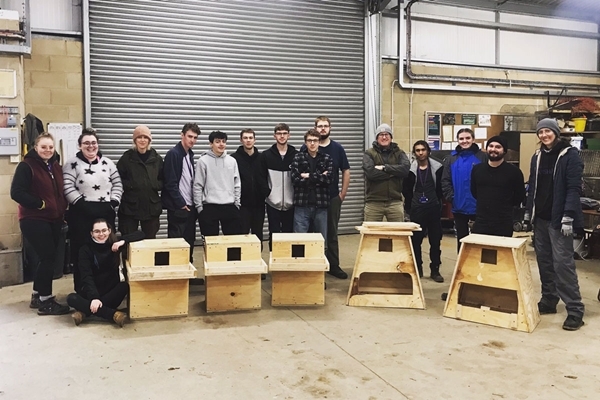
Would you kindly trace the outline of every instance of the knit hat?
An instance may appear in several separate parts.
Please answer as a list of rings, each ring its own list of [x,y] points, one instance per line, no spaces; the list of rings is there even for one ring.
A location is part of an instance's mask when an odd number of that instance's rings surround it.
[[[552,118],[545,118],[538,122],[538,123],[536,127],[536,134],[540,129],[545,128],[552,130],[556,135],[557,139],[560,135],[560,129],[558,124],[556,120]]]
[[[385,132],[389,134],[392,139],[393,137],[392,132],[392,128],[387,124],[382,124],[376,128],[376,138],[380,133],[384,133]]]
[[[141,125],[135,128],[133,132],[133,141],[135,142],[136,139],[141,136],[145,136],[148,137],[150,142],[152,141],[152,137],[150,129],[147,126]]]
[[[507,153],[508,149],[508,147],[506,139],[504,137],[500,136],[496,135],[498,136],[493,136],[492,138],[488,139],[486,145],[486,150],[490,143],[495,142],[499,144],[503,147],[504,153]]]

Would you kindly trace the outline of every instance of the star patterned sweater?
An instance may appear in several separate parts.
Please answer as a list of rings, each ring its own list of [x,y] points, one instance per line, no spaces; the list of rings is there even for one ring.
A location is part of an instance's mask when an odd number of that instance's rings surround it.
[[[109,158],[103,157],[99,151],[97,157],[91,164],[79,151],[76,156],[66,161],[63,166],[64,189],[66,198],[69,204],[74,204],[81,199],[90,202],[106,202],[115,201],[120,204],[123,188],[119,174],[115,164]]]

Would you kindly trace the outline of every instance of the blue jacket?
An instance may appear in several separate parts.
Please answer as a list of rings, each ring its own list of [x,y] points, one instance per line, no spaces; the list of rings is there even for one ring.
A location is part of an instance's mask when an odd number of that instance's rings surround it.
[[[452,202],[452,212],[461,214],[476,215],[476,199],[471,195],[470,185],[471,173],[473,166],[480,163],[487,162],[487,154],[481,151],[478,145],[474,143],[467,149],[462,149],[459,145],[444,161],[444,167],[442,177],[442,189],[444,197],[447,201]]]
[[[183,159],[187,155],[180,141],[176,146],[169,150],[166,155],[164,160],[163,171],[164,176],[163,187],[161,194],[162,204],[165,209],[170,210],[177,210],[182,208],[187,205],[179,191],[179,183],[182,175]],[[190,148],[189,153],[193,161],[194,153]]]
[[[583,227],[583,214],[580,199],[582,188],[582,177],[584,166],[577,149],[569,145],[560,152],[554,168],[552,209],[550,222],[552,227],[556,229],[560,229],[563,216],[568,216],[573,218],[573,227]],[[535,204],[536,186],[537,182],[540,150],[538,149],[531,158],[530,174],[527,201],[527,209],[533,222],[535,217]]]

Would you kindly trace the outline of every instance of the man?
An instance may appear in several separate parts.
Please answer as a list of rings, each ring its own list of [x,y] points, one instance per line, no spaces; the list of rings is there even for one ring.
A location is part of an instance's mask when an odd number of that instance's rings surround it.
[[[241,203],[241,183],[237,163],[234,158],[225,153],[226,148],[227,136],[223,131],[213,131],[209,136],[210,149],[200,157],[197,164],[193,190],[195,207],[198,213],[201,230],[204,236],[219,236],[219,223],[224,235],[230,235],[241,234],[241,218],[239,210]]]
[[[412,242],[420,278],[423,276],[423,265],[421,245],[424,237],[428,236],[430,247],[430,278],[436,282],[443,283],[444,279],[439,272],[441,261],[441,254],[440,245],[442,237],[441,214],[442,200],[441,179],[443,168],[442,164],[430,157],[431,150],[429,144],[422,139],[413,144],[413,152],[415,159],[411,164],[410,171],[403,184],[403,192],[405,199],[405,208],[410,216],[410,220],[420,225],[422,231],[413,231]]]
[[[255,132],[251,129],[243,129],[240,134],[240,141],[242,144],[232,156],[236,160],[241,181],[241,206],[240,210],[241,218],[241,232],[244,234],[251,233],[257,236],[260,241],[262,248],[263,234],[263,228],[265,212],[265,203],[258,187],[258,161],[260,152],[255,148]]]
[[[560,139],[560,130],[556,120],[548,118],[541,120],[537,125],[536,131],[541,143],[540,149],[535,152],[531,161],[529,183],[525,221],[532,221],[534,228],[534,244],[541,282],[542,296],[538,306],[540,314],[553,314],[557,312],[556,306],[560,298],[565,304],[568,315],[563,324],[563,329],[573,331],[583,326],[584,306],[582,302],[574,259],[573,228],[583,228],[583,215],[580,200],[583,165],[578,150]]]
[[[372,143],[373,147],[365,152],[363,156],[363,168],[366,180],[366,189],[364,215],[364,221],[382,221],[385,215],[387,222],[404,222],[404,208],[402,190],[403,179],[408,176],[410,164],[407,156],[392,139],[392,128],[386,124],[381,124],[376,131],[376,140]]]
[[[259,178],[258,182],[262,197],[265,198],[269,232],[269,249],[272,249],[272,237],[273,233],[285,232],[289,233],[293,232],[293,222],[294,218],[293,201],[293,187],[291,179],[291,164],[297,151],[293,146],[288,144],[290,136],[290,130],[288,125],[284,123],[280,123],[275,126],[274,131],[275,144],[260,155],[258,171]]]
[[[201,132],[197,124],[193,123],[186,123],[182,129],[180,142],[166,153],[164,164],[164,180],[162,194],[162,206],[167,209],[168,238],[183,238],[190,244],[190,263],[193,259],[193,247],[195,239],[195,223],[197,216],[194,206],[193,195],[194,165],[194,154],[192,150]]]
[[[119,219],[119,231],[124,235],[137,231],[139,224],[147,239],[154,239],[160,227],[159,217],[162,212],[159,193],[163,185],[163,159],[151,146],[152,137],[150,129],[146,126],[140,125],[133,130],[133,147],[125,152],[117,163],[117,168],[123,184],[124,191],[118,213]]]
[[[304,136],[304,141],[306,148],[296,154],[291,166],[291,175],[294,188],[294,232],[301,233],[309,232],[312,225],[313,231],[321,233],[325,241],[327,237],[327,211],[330,199],[329,194],[329,187],[333,170],[333,163],[329,155],[319,151],[320,134],[316,129],[309,129]],[[325,250],[328,244],[325,243]]]
[[[504,161],[507,150],[507,142],[502,136],[494,136],[487,141],[486,149],[488,156],[488,162],[475,165],[472,169],[470,183],[471,192],[476,201],[476,217],[472,232],[481,234],[512,237],[513,231],[513,207],[520,205],[525,197],[525,187],[523,174],[519,168]]]
[[[347,279],[348,274],[341,269],[339,257],[338,228],[340,217],[342,204],[347,194],[350,181],[350,168],[346,152],[342,145],[335,141],[330,139],[330,135],[331,123],[329,118],[325,116],[320,116],[315,119],[315,127],[318,131],[320,136],[319,152],[327,154],[331,157],[333,164],[333,171],[329,188],[330,201],[327,213],[327,222],[326,255],[330,265],[330,269],[327,273],[339,279]],[[341,192],[339,186],[339,182],[340,170],[342,178]]]
[[[474,141],[474,133],[472,129],[468,128],[460,128],[457,133],[458,146],[449,156],[444,159],[444,167],[442,179],[442,188],[445,199],[452,204],[452,210],[456,232],[457,242],[457,253],[460,249],[461,244],[460,240],[469,234],[469,222],[475,220],[476,202],[471,193],[470,186],[470,181],[472,169],[474,165],[487,162],[487,156]]]

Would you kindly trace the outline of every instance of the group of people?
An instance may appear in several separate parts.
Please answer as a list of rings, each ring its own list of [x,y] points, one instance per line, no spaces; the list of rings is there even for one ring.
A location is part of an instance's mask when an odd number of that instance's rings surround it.
[[[423,277],[422,240],[427,235],[430,246],[430,278],[437,282],[445,281],[440,274],[441,257],[440,244],[442,236],[441,212],[444,199],[451,204],[457,240],[457,251],[461,250],[461,239],[471,233],[509,237],[513,235],[514,207],[519,206],[526,200],[524,226],[533,225],[535,249],[542,287],[542,295],[538,305],[540,314],[556,314],[559,299],[565,303],[568,315],[563,324],[564,330],[576,330],[583,326],[584,306],[582,302],[574,260],[573,231],[583,228],[583,216],[580,202],[583,165],[577,149],[561,139],[557,120],[546,118],[537,123],[536,132],[541,144],[531,159],[531,175],[526,189],[524,177],[519,168],[505,161],[508,150],[507,140],[500,135],[487,139],[485,153],[474,141],[474,132],[467,127],[457,131],[458,147],[441,163],[430,157],[431,149],[426,141],[420,140],[412,145],[413,160],[411,164],[404,152],[392,141],[392,130],[386,123],[378,127],[372,148],[366,151],[363,158],[366,186],[364,217],[366,221],[381,221],[385,215],[388,221],[403,221],[407,212],[407,219],[420,225],[421,231],[414,232],[412,241],[418,272]]]
[[[167,210],[168,236],[184,238],[189,244],[192,262],[197,220],[204,236],[253,233],[262,243],[265,209],[268,220],[270,249],[274,232],[317,232],[323,235],[331,275],[341,279],[349,277],[339,264],[338,229],[341,206],[347,194],[350,181],[350,168],[344,147],[330,138],[331,120],[321,115],[303,137],[303,144],[299,150],[289,144],[290,127],[282,122],[274,127],[275,143],[262,153],[257,150],[255,133],[251,128],[240,131],[240,146],[231,156],[226,153],[228,134],[215,130],[208,135],[210,149],[194,160],[193,148],[201,132],[197,124],[189,122],[182,127],[180,143],[168,151],[164,159],[151,147],[152,135],[148,126],[137,126],[133,132],[133,146],[123,154],[116,165],[99,151],[98,137],[95,130],[86,127],[78,139],[79,152],[60,166],[51,134],[43,133],[16,169],[10,195],[19,205],[19,220],[22,233],[39,257],[30,304],[41,315],[62,315],[75,308],[73,319],[77,325],[92,313],[123,326],[126,315],[116,309],[129,290],[119,277],[120,254],[129,242],[156,237],[163,208]],[[427,236],[430,244],[430,278],[437,282],[445,282],[440,273],[442,228],[441,215],[443,199],[451,203],[459,251],[462,238],[470,232],[511,237],[513,230],[513,207],[521,204],[525,197],[525,179],[519,169],[504,160],[509,148],[503,136],[495,136],[487,140],[485,153],[474,141],[474,132],[466,127],[457,132],[458,147],[441,163],[431,158],[431,149],[426,141],[420,140],[412,145],[413,161],[394,143],[391,126],[383,124],[377,127],[375,142],[364,154],[362,166],[366,179],[364,221],[402,222],[406,217],[422,227],[411,237],[419,275],[423,276],[422,240]],[[542,297],[538,305],[541,314],[555,313],[559,298],[565,303],[568,315],[563,325],[564,330],[578,330],[583,324],[583,310],[573,255],[573,229],[581,228],[583,220],[579,199],[583,164],[576,149],[560,139],[560,130],[555,119],[542,119],[536,127],[541,146],[532,158],[526,205],[525,221],[534,227],[534,242],[542,285]],[[69,227],[75,292],[67,297],[68,306],[57,302],[52,293],[52,279],[58,239],[65,219]],[[117,240],[114,230],[117,209],[121,240]]]
[[[219,235],[219,229],[226,235],[253,233],[262,242],[264,217],[267,210],[270,246],[273,232],[320,232],[326,240],[326,253],[331,265],[330,274],[343,280],[348,276],[340,267],[337,234],[341,204],[347,193],[350,177],[349,164],[344,148],[329,137],[331,125],[328,117],[317,117],[314,127],[304,133],[304,144],[299,151],[289,144],[290,130],[287,124],[278,124],[274,130],[275,143],[262,154],[255,146],[256,138],[253,129],[243,129],[240,134],[241,145],[231,156],[226,153],[228,135],[216,130],[208,134],[210,149],[195,159],[192,149],[201,133],[197,123],[183,125],[180,143],[168,151],[164,159],[151,147],[152,135],[148,126],[137,126],[133,132],[133,146],[123,154],[116,164],[100,152],[97,132],[90,128],[84,129],[78,139],[80,152],[60,165],[51,133],[43,133],[36,138],[34,145],[16,169],[11,188],[11,196],[18,204],[21,232],[39,257],[34,279],[30,307],[36,309],[39,315],[62,315],[70,312],[69,305],[77,311],[72,315],[77,326],[92,313],[123,326],[126,315],[116,309],[128,293],[128,284],[120,280],[121,253],[129,242],[155,237],[160,227],[159,218],[164,207],[167,211],[168,236],[184,238],[190,244],[190,261],[192,261],[197,221],[203,236]],[[65,221],[68,225],[75,292],[67,297],[68,306],[58,303],[52,293],[52,278],[61,229]],[[121,240],[117,240],[114,229],[117,212]]]

